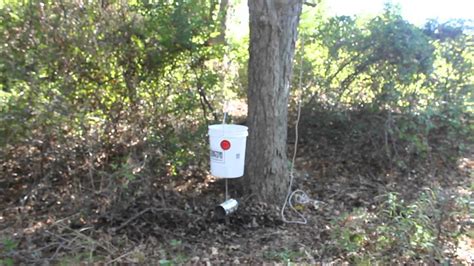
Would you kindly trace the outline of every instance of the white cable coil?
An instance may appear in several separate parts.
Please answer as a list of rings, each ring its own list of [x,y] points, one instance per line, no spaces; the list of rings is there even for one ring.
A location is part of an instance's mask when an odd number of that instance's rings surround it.
[[[313,203],[314,208],[317,209],[319,204],[323,202],[312,199],[302,190],[298,189],[292,192],[292,188],[294,177],[294,166],[296,157],[298,142],[298,133],[299,125],[301,114],[301,104],[303,65],[304,43],[304,37],[301,41],[302,47],[299,78],[298,90],[300,91],[297,100],[298,104],[297,117],[295,127],[295,138],[293,155],[290,170],[290,180],[288,188],[288,192],[283,205],[281,209],[281,216],[282,220],[286,223],[303,224],[307,224],[307,220],[305,216],[294,207],[292,201],[293,197],[295,197],[294,201],[298,204],[306,205],[310,203]],[[291,206],[289,207],[301,218],[298,220],[290,220],[286,219],[285,212],[287,205]]]

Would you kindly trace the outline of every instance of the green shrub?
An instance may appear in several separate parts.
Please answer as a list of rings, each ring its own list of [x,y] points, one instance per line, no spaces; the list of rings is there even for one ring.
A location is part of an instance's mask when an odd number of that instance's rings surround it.
[[[453,256],[455,250],[448,250],[452,246],[447,242],[452,241],[456,242],[464,230],[457,225],[472,211],[466,203],[467,197],[454,198],[439,191],[426,189],[418,198],[411,203],[406,203],[395,193],[389,193],[383,197],[383,202],[377,210],[370,212],[365,209],[357,209],[349,213],[344,214],[333,221],[331,228],[331,249],[343,254],[347,258],[354,261],[361,257],[382,262],[401,261],[409,262],[420,261],[443,262]]]

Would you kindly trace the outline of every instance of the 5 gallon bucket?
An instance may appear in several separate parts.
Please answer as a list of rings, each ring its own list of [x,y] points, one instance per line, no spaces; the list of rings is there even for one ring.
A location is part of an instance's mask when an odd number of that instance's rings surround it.
[[[210,161],[211,175],[222,178],[237,178],[243,176],[244,172],[244,168],[246,144],[246,139],[248,135],[248,128],[245,126],[229,124],[218,124],[209,126],[210,152]]]

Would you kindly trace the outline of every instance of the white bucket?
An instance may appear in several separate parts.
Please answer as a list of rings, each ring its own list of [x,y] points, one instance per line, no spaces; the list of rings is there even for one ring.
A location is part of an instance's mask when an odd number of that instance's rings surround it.
[[[246,147],[246,141],[248,134],[248,128],[245,126],[229,124],[218,124],[209,126],[210,152],[210,161],[211,175],[222,178],[237,178],[243,176],[244,172],[245,153]]]

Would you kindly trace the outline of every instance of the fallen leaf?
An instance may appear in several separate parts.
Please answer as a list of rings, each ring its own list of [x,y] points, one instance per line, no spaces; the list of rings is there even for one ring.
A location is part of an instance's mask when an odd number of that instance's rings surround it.
[[[218,249],[215,247],[211,247],[211,255],[218,255]]]

